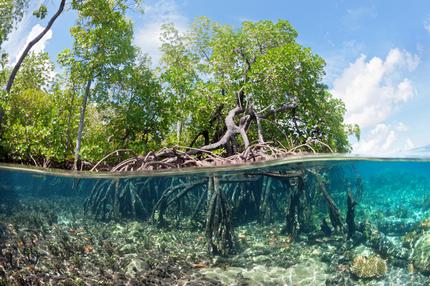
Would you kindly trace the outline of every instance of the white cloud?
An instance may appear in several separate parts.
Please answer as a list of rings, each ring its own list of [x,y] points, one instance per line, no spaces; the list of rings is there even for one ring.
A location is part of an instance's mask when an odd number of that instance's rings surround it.
[[[340,48],[334,51],[330,56],[326,57],[326,65],[325,70],[326,74],[324,80],[329,83],[333,83],[335,79],[337,79],[343,72],[345,68],[349,64],[347,55],[353,57],[360,55],[365,48],[365,44],[362,43],[355,40],[346,41],[342,42]]]
[[[353,63],[348,66],[338,78],[334,80],[333,88],[331,91],[334,96],[343,99],[347,110],[345,118],[346,123],[354,123],[359,124],[362,129],[372,127],[385,121],[400,104],[406,102],[414,95],[415,91],[412,82],[401,75],[406,71],[413,71],[419,65],[419,59],[417,55],[413,55],[406,51],[402,51],[398,49],[391,49],[385,59],[377,57],[367,60],[366,56],[362,55]]]
[[[429,32],[430,34],[430,18],[429,18],[424,22],[424,26],[425,30]]]
[[[36,10],[45,0],[35,0],[33,1],[29,1],[29,6],[26,11],[21,21],[17,25],[16,29],[8,36],[8,40],[4,43],[2,48],[9,54],[9,57],[12,62],[16,62],[18,57],[19,57],[18,52],[23,50],[26,44],[26,37],[22,35],[28,34],[32,25],[37,19],[32,15],[32,11]]]
[[[406,150],[410,150],[416,147],[414,143],[412,142],[410,138],[407,138],[403,149]]]
[[[43,31],[44,27],[38,24],[37,24],[32,27],[32,28],[30,32],[27,37],[26,41],[20,50],[16,53],[14,58],[11,57],[13,60],[13,62],[16,62],[23,52],[28,43],[32,40]],[[46,43],[52,38],[53,34],[52,30],[48,30],[48,31],[41,40],[34,45],[30,51],[36,53],[43,52],[46,46]]]
[[[396,127],[397,130],[403,132],[405,132],[409,130],[408,126],[406,126],[403,122],[399,122]]]
[[[369,155],[378,155],[395,154],[402,151],[411,149],[415,146],[410,138],[405,138],[405,132],[407,132],[408,128],[404,123],[401,122],[394,126],[387,124],[382,123],[377,125],[364,136],[360,141],[353,144],[353,152],[358,154]]]
[[[187,28],[189,21],[188,19],[180,13],[177,3],[173,0],[161,0],[153,3],[144,5],[144,19],[143,24],[136,34],[136,44],[141,48],[143,52],[151,56],[153,63],[158,63],[161,56],[160,48],[162,43],[160,39],[161,31],[161,25],[169,23],[173,23],[180,32],[184,32]]]

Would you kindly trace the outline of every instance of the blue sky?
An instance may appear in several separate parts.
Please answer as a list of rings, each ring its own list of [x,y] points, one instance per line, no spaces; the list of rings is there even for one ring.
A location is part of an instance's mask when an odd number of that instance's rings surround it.
[[[299,33],[299,42],[324,58],[327,62],[325,83],[329,86],[334,96],[341,98],[345,101],[347,109],[346,119],[347,123],[358,123],[362,129],[362,139],[358,142],[353,141],[354,153],[388,153],[429,144],[430,140],[428,129],[430,122],[430,1],[419,0],[409,1],[353,1],[333,0],[324,1],[310,0],[296,1],[268,0],[264,1],[242,0],[219,1],[185,0],[154,0],[144,2],[145,15],[130,15],[135,24],[135,43],[152,56],[156,64],[160,54],[158,53],[160,25],[171,21],[184,31],[196,16],[206,16],[215,21],[236,26],[246,20],[255,21],[265,19],[273,20],[288,19]],[[59,19],[43,42],[35,50],[46,50],[54,60],[58,52],[72,45],[72,40],[68,34],[68,30],[75,20],[75,14],[68,9]],[[13,58],[22,50],[27,39],[47,24],[28,15],[5,46]],[[42,3],[47,4],[51,15],[58,4],[53,0],[33,0],[31,6],[36,7]]]

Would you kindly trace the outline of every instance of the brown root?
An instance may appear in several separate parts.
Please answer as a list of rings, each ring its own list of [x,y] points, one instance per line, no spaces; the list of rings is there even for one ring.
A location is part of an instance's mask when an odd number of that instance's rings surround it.
[[[180,168],[191,167],[207,167],[233,165],[277,159],[306,153],[290,151],[283,148],[279,148],[272,146],[268,143],[251,145],[242,152],[228,157],[222,157],[210,151],[202,149],[187,147],[182,147],[164,148],[156,152],[151,152],[144,156],[134,156],[119,163],[112,167],[108,167],[100,161],[90,170],[96,172],[110,170],[110,172],[124,172]],[[103,160],[117,154],[118,150],[107,155]],[[120,150],[125,152],[130,150]]]

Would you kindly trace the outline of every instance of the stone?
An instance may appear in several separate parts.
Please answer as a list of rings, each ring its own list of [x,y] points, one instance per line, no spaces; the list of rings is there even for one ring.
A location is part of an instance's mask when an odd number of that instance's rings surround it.
[[[422,272],[426,273],[430,273],[430,233],[424,233],[423,235],[419,237],[415,244],[415,245],[412,256],[413,265],[414,265],[416,269]]]
[[[356,277],[361,278],[375,278],[384,276],[387,273],[388,269],[386,261],[377,255],[368,256],[364,256],[360,255],[360,256],[355,257],[351,266],[351,271]]]
[[[146,263],[142,260],[138,258],[132,258],[128,264],[127,263],[125,274],[130,277],[136,277],[137,274],[145,269],[146,265]]]

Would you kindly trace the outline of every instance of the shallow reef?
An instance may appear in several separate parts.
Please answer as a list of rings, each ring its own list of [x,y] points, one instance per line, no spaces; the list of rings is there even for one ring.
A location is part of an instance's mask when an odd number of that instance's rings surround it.
[[[76,180],[69,182],[44,179],[46,189],[40,186],[41,178],[30,186],[12,189],[2,186],[2,193],[9,192],[8,196],[0,197],[0,285],[261,285],[430,285],[430,211],[428,203],[430,184],[425,172],[399,173],[399,169],[336,164],[329,166],[252,170],[245,173],[180,177],[94,181]]]
[[[427,271],[429,254],[428,234],[419,235],[411,259],[414,268],[397,266],[395,261],[381,259],[372,247],[354,243],[341,235],[322,238],[304,237],[299,241],[292,241],[288,235],[278,235],[283,226],[279,224],[262,225],[257,223],[249,223],[237,228],[239,249],[236,254],[225,256],[216,256],[208,254],[203,232],[192,228],[161,228],[149,223],[133,221],[101,222],[85,216],[78,200],[45,200],[22,202],[20,207],[13,210],[11,216],[1,216],[0,233],[0,285],[224,285],[341,285],[383,285],[379,283],[403,283],[395,285],[428,285],[430,278],[419,271]]]

